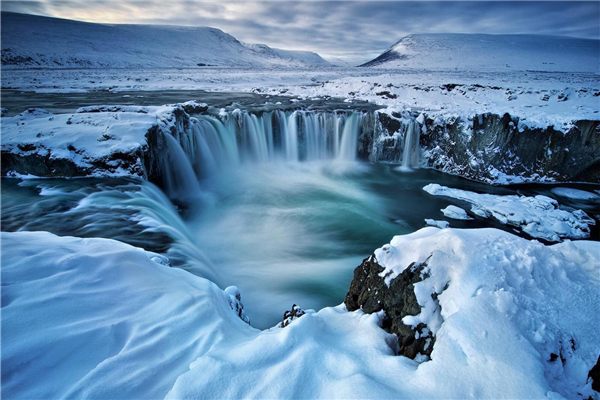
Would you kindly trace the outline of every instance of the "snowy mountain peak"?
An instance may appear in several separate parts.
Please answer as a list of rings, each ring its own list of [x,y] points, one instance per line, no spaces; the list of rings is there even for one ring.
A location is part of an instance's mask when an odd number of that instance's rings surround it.
[[[100,24],[6,12],[2,12],[2,67],[19,68],[27,67],[46,68],[185,68],[201,66],[236,67],[292,67],[312,65],[326,66],[330,64],[315,53],[276,49],[263,45],[245,45],[231,35],[216,28],[161,25],[120,25]]]
[[[455,34],[412,34],[402,38],[376,58],[362,65],[367,67],[443,69],[466,70],[530,70],[541,71],[598,72],[600,63],[600,40],[584,39],[560,36],[525,35]]]

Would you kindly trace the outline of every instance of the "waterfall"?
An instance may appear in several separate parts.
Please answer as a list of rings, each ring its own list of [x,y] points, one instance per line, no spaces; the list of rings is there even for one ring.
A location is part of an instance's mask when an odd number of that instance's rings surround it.
[[[419,124],[415,121],[411,121],[408,126],[405,134],[404,147],[402,161],[402,169],[409,169],[412,167],[418,167],[419,163],[419,153],[420,149],[419,145],[420,135],[420,129]]]
[[[358,138],[363,129],[363,124],[366,120],[362,112],[350,111],[321,112],[302,110],[289,111],[277,110],[252,113],[235,109],[233,112],[193,117],[185,128],[183,124],[177,125],[174,134],[165,133],[165,158],[162,162],[162,174],[166,192],[171,198],[185,199],[200,191],[200,181],[226,169],[274,161],[297,162],[319,160],[336,160],[353,161],[357,159]]]
[[[242,163],[261,163],[277,160],[282,160],[290,162],[333,159],[356,160],[357,142],[361,128],[362,114],[358,112],[314,112],[297,110],[292,112],[276,111],[253,114],[237,110],[231,113],[219,116],[201,116],[193,120],[192,129],[195,144],[193,152],[188,152],[199,178],[209,176],[217,170]]]
[[[345,160],[355,160],[357,151],[358,132],[359,126],[359,119],[357,114],[353,112],[347,119],[344,126],[342,133],[341,142],[339,149],[338,158]]]
[[[164,134],[167,156],[163,163],[163,179],[166,191],[169,196],[173,198],[187,198],[196,196],[200,193],[200,189],[197,177],[186,153],[178,141],[172,135]]]

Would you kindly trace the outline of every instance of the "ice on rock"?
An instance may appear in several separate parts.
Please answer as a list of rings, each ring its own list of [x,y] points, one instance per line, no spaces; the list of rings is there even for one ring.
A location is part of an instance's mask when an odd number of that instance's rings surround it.
[[[516,227],[532,237],[546,240],[552,242],[557,242],[564,238],[581,239],[590,237],[590,226],[596,222],[581,210],[569,210],[561,208],[556,200],[541,195],[533,196],[481,194],[464,190],[450,188],[436,184],[429,184],[422,189],[432,195],[445,197],[471,204],[471,212],[483,218],[492,218],[503,224]]]
[[[446,221],[442,221],[431,219],[425,219],[425,222],[427,226],[437,227],[438,228],[443,229],[448,228],[450,224]]]
[[[589,201],[600,202],[600,195],[595,193],[576,189],[559,187],[551,190],[552,193],[558,196],[573,200],[580,200]]]
[[[458,220],[471,220],[474,218],[469,217],[465,210],[459,207],[452,205],[450,205],[445,208],[441,210],[445,217]]]

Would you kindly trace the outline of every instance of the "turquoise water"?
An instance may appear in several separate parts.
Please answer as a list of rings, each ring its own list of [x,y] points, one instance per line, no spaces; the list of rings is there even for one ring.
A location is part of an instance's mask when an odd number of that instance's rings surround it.
[[[2,230],[45,230],[61,235],[112,238],[170,256],[173,265],[210,279],[222,287],[237,285],[253,326],[263,328],[275,325],[293,304],[315,309],[340,304],[344,299],[355,267],[376,248],[388,242],[395,235],[412,232],[424,226],[424,218],[444,219],[440,210],[450,204],[449,200],[429,195],[421,190],[428,182],[482,192],[502,194],[526,193],[552,195],[548,185],[528,185],[509,187],[495,187],[477,183],[429,170],[401,172],[387,164],[321,162],[257,164],[221,172],[199,182],[201,195],[191,204],[178,208],[155,186],[149,183],[122,179],[84,179],[2,180]],[[459,228],[491,226],[513,231],[490,220],[476,219],[472,221],[450,221],[451,226]],[[599,214],[598,204],[570,204],[584,209],[591,215]],[[591,234],[597,239],[597,228]]]

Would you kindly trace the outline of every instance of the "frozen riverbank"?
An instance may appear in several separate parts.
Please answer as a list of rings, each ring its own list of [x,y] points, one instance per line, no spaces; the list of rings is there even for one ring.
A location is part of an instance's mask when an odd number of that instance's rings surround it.
[[[113,397],[144,398],[209,398],[276,397],[346,398],[350,395],[369,398],[506,397],[572,397],[592,395],[587,375],[600,353],[597,309],[600,304],[598,274],[600,267],[598,242],[569,242],[549,247],[495,230],[442,230],[428,228],[398,238],[374,253],[391,280],[413,262],[428,260],[428,277],[414,287],[422,312],[414,318],[429,324],[437,339],[430,360],[421,363],[394,355],[393,337],[379,327],[385,314],[364,315],[361,311],[347,312],[343,306],[308,312],[285,328],[258,331],[245,324],[229,306],[229,297],[209,281],[165,265],[165,259],[114,241],[95,239],[60,238],[46,233],[2,233],[3,337],[3,393],[13,398],[74,396],[84,398]],[[436,292],[440,307],[429,313],[430,293]],[[33,383],[28,377],[33,374],[41,378]],[[33,331],[27,328],[34,320],[37,328]],[[308,381],[316,383],[309,386],[296,383]],[[58,367],[52,360],[62,359]],[[434,316],[440,323],[432,326]]]

